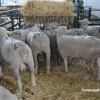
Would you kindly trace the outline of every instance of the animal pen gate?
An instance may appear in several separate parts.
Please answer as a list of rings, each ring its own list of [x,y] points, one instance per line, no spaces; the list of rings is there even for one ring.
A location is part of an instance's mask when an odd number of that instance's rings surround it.
[[[92,14],[92,12],[96,12],[95,11],[99,12],[100,10],[100,9],[92,8],[92,6],[83,6],[81,10],[80,7],[76,7],[76,15],[77,13],[76,18],[76,27],[78,27],[78,23],[79,25],[78,20],[82,20],[82,19],[86,18],[93,23],[89,24],[90,25],[100,25],[100,17],[98,17]],[[81,13],[84,17],[83,18],[79,18],[80,14]]]
[[[4,19],[9,18],[10,20],[5,21],[7,22],[0,22],[0,27],[5,27],[3,26],[7,25],[9,26],[5,28],[8,30],[14,30],[15,27],[18,26],[16,27],[20,29],[22,27],[21,23],[22,25],[22,21],[23,17],[20,15],[20,11],[17,9],[13,9],[12,5],[11,7],[10,7],[7,9],[1,9],[0,12],[0,20],[2,20],[2,18],[6,18]],[[17,21],[15,24],[15,19]],[[9,8],[10,8],[10,9],[9,10]],[[12,25],[9,25],[10,24]]]

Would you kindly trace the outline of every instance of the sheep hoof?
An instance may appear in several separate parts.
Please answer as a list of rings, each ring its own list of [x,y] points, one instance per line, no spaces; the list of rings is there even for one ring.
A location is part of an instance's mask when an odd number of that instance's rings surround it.
[[[50,74],[50,71],[47,70],[46,73],[49,74]]]
[[[88,80],[89,76],[86,75],[84,78],[84,81]]]
[[[100,82],[100,78],[99,79],[98,77],[97,82]]]
[[[65,70],[66,75],[68,72],[68,70]]]
[[[32,87],[35,87],[36,85],[37,84],[32,84]]]
[[[23,98],[19,98],[18,100],[23,100]]]
[[[34,74],[37,75],[37,71],[35,71]]]

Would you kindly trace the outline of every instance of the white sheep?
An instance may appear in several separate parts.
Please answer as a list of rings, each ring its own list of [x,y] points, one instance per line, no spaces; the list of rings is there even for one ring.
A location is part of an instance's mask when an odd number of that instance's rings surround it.
[[[85,30],[88,34],[90,36],[94,36],[100,38],[100,25],[97,25],[89,26],[90,23],[88,19],[82,19],[84,20],[79,20],[80,26],[80,28]]]
[[[45,33],[38,31],[34,31],[36,32],[32,31],[28,34],[27,39],[27,43],[30,47],[32,49],[33,55],[35,62],[35,74],[37,74],[38,69],[37,56],[38,54],[43,52],[46,53],[47,68],[47,71],[46,71],[49,75],[50,71],[50,42],[48,37]]]
[[[59,38],[63,35],[69,35],[82,36],[88,36],[87,32],[85,30],[76,28],[68,29],[64,26],[59,26],[61,27],[57,27],[59,28],[53,31],[60,33],[58,34],[57,35],[57,44],[59,40]]]
[[[48,30],[46,29],[51,30],[57,29],[60,25],[56,22],[51,22],[50,25],[49,23],[45,29]]]
[[[100,43],[100,39],[97,38],[92,36],[80,36],[64,35],[60,35],[61,33],[60,34],[58,30],[57,35],[61,36],[58,38],[58,49],[64,61],[65,65],[65,70],[66,74],[68,72],[67,61],[67,57],[71,56],[71,57],[75,58],[73,57],[77,58],[81,58],[85,59],[86,62],[88,66],[88,72],[85,78],[86,81],[89,77],[90,73],[91,73],[94,60],[97,59],[98,69],[98,79],[96,80],[100,81],[100,57],[99,59],[100,55],[100,45],[99,47]]]
[[[9,36],[22,41],[25,42],[26,42],[27,38],[27,34],[28,35],[30,31],[37,31],[37,30],[41,31],[39,27],[36,25],[33,26],[27,29],[21,29],[12,31],[8,31],[8,34]]]
[[[88,36],[87,32],[85,30],[76,28],[71,28],[73,29],[67,29],[70,31],[65,33],[67,34],[65,35],[72,35],[81,36],[85,35],[83,36]]]
[[[19,72],[19,70],[22,71],[26,70],[26,65],[24,64],[27,64],[30,70],[30,74],[33,88],[35,85],[36,87],[34,72],[34,63],[31,49],[30,48],[27,44],[21,41],[7,36],[7,30],[4,28],[0,27],[0,45],[1,53],[3,57],[3,58],[6,62],[11,64],[13,75],[14,73],[14,77],[18,86],[18,88],[21,92],[22,90],[22,86],[20,77]]]
[[[0,100],[18,100],[17,96],[13,94],[7,89],[2,86],[0,86]]]
[[[67,29],[66,26],[59,26],[61,27],[57,27],[59,28],[53,31],[58,32],[56,33],[57,35],[57,43],[58,45],[59,38],[63,35],[69,35],[82,36],[87,36],[88,35],[86,31],[82,29],[73,28],[71,29]],[[76,60],[77,59],[72,58],[71,64],[74,65],[74,64]],[[60,34],[57,34],[58,33]]]
[[[51,26],[51,23],[50,25],[49,28],[45,28],[43,31],[49,37],[49,40],[50,40],[51,57],[53,57],[54,58],[54,62],[56,66],[58,66],[60,62],[59,62],[59,57],[58,57],[58,46],[57,46],[57,41],[56,41],[56,32],[53,31],[54,28],[53,28],[53,25],[52,28],[50,27]],[[56,28],[58,28],[56,27]],[[52,23],[53,24],[53,23]],[[54,25],[55,26],[55,25]]]

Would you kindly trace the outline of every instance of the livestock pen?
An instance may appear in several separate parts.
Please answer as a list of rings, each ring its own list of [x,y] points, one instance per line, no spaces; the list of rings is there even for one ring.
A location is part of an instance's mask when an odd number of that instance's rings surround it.
[[[66,74],[65,75],[64,69],[64,65],[63,61],[62,61],[60,66],[56,67],[53,62],[53,59],[51,59],[51,71],[49,75],[46,74],[45,71],[46,64],[45,61],[41,62],[40,60],[39,63],[39,72],[36,76],[36,82],[37,86],[34,88],[32,88],[29,78],[30,72],[29,74],[29,70],[24,71],[26,72],[20,73],[23,87],[23,91],[21,94],[18,90],[14,79],[12,73],[10,65],[9,64],[9,68],[8,72],[10,73],[4,73],[2,77],[0,79],[0,85],[1,85],[9,89],[10,91],[18,96],[18,98],[21,97],[25,100],[100,100],[100,83],[96,81],[97,77],[98,70],[96,64],[94,64],[93,73],[92,77],[91,75],[89,79],[90,80],[84,81],[83,78],[87,71],[87,65],[80,60],[77,60],[77,61],[73,67],[73,65],[69,65],[69,72]],[[8,11],[0,12],[0,15],[7,14],[11,19],[10,23],[12,24],[11,26],[6,29],[11,30],[16,30],[13,19],[16,18],[17,18],[19,23],[17,24],[19,29],[21,28],[22,19],[24,19],[24,17],[27,22],[31,22],[34,24],[38,24],[42,25],[42,24],[46,27],[48,23],[53,22],[51,21],[56,21],[61,25],[69,25],[70,23],[70,19],[74,17],[75,17],[75,27],[77,27],[78,13],[77,16],[21,16],[18,10],[19,9],[15,10],[14,9]],[[0,26],[4,26],[5,24],[6,23],[2,23]],[[5,65],[1,62],[0,65],[3,66]],[[72,58],[69,58],[69,63],[71,59]],[[7,13],[8,12],[10,13]]]
[[[20,15],[19,9],[18,10],[19,6],[9,6],[9,7],[5,7],[5,8],[4,7],[0,10],[0,27],[5,27],[7,30],[14,30],[15,27],[20,29],[22,26],[21,24],[22,24],[23,21],[22,21],[23,17]],[[15,9],[16,8],[16,9]],[[16,26],[17,26],[17,27]]]
[[[87,18],[90,22],[91,20],[91,24],[89,25],[100,25],[100,17],[99,16],[95,16],[95,15],[91,13],[93,12],[98,12],[99,14],[100,10],[100,9],[92,8],[92,6],[83,6],[81,10],[79,6],[79,9],[77,6],[75,11],[76,13],[76,27],[78,27],[78,23],[79,25],[78,20],[83,20],[81,19]]]

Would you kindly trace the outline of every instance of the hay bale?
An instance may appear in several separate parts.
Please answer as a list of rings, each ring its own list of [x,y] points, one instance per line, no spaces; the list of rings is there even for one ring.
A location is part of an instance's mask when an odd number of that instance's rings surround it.
[[[26,2],[22,2],[21,1],[17,2],[17,5],[19,6],[23,6],[27,3]]]
[[[59,19],[59,17],[64,16],[73,16],[73,14],[74,8],[75,8],[73,3],[69,2],[64,2],[66,1],[62,2],[58,2],[50,1],[45,1],[31,0],[32,1],[27,1],[25,5],[20,9],[22,10],[20,10],[22,15],[25,16],[40,16],[39,18],[41,17],[41,15],[43,19],[43,16],[46,16],[43,21],[47,22],[48,18],[48,15],[50,18],[50,16],[52,17],[51,19],[52,21],[56,19],[54,19],[52,16],[57,16],[58,18],[57,20],[56,18],[57,22],[58,22]],[[27,17],[25,20],[25,21],[30,22],[35,22],[33,21],[38,22],[40,21],[40,19],[38,19],[38,21],[35,20],[37,19],[33,17]]]
[[[22,7],[21,12],[24,16],[69,16],[73,15],[74,7],[73,3],[67,2],[63,1],[65,2],[60,2],[46,1],[40,1],[32,0],[34,1],[29,1]]]

